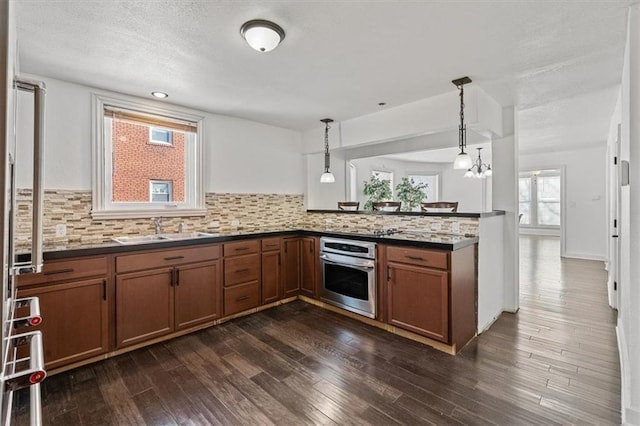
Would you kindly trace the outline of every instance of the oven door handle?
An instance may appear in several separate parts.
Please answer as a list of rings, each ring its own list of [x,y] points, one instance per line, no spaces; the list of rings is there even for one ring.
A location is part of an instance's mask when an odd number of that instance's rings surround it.
[[[319,257],[323,262],[335,265],[347,267],[364,270],[367,271],[372,270],[376,267],[373,265],[365,265],[351,264],[342,262],[338,262],[334,260],[329,258],[328,256],[323,254]]]

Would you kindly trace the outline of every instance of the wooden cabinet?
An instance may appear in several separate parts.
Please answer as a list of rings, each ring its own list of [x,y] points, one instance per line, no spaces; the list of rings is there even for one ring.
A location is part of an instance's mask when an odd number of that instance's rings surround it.
[[[110,289],[107,258],[103,256],[94,256],[45,262],[42,273],[19,275],[17,279],[17,298],[38,297],[43,321],[35,330],[42,330],[45,365],[47,369],[54,369],[62,366],[106,353],[109,349],[109,301]]]
[[[283,295],[281,265],[281,238],[262,239],[261,269],[262,267],[262,286],[261,303],[264,305],[280,300]]]
[[[476,284],[475,259],[475,246],[470,246],[454,251],[446,251],[390,246],[386,248],[387,300],[387,323],[450,345],[458,352],[475,334],[476,322],[475,288]]]
[[[389,263],[387,267],[389,287],[388,296],[388,314],[389,323],[416,333],[447,343],[449,339],[448,328],[448,291],[449,283],[447,271],[434,270],[427,268],[401,264]]]
[[[285,298],[297,295],[299,293],[300,285],[301,255],[300,238],[287,238],[283,239],[282,273],[283,277],[283,297]]]
[[[261,278],[261,256],[260,254],[261,244],[260,240],[247,240],[223,244],[224,262],[224,303],[223,308],[224,316],[232,315],[246,310],[258,307],[261,302],[261,294],[260,290]]]
[[[220,287],[221,274],[219,256],[220,250],[219,246],[205,246],[196,248],[175,249],[116,256],[116,347],[121,348],[139,343],[214,320],[220,317],[222,297]]]
[[[313,237],[305,237],[300,239],[301,254],[300,267],[300,292],[305,295],[314,298],[316,298],[318,294],[317,289],[317,276],[318,254],[317,239]]]

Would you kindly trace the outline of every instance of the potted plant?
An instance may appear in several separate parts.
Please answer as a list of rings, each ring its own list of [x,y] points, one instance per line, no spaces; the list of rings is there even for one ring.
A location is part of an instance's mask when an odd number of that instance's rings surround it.
[[[402,181],[395,187],[398,200],[402,202],[402,211],[413,211],[416,207],[420,206],[420,203],[426,198],[426,194],[425,190],[428,188],[428,184],[424,183],[417,183],[412,179],[406,177],[402,177]]]
[[[374,202],[392,200],[391,182],[387,180],[382,180],[376,175],[372,175],[369,180],[364,182],[364,195],[369,197],[364,207],[365,210],[372,210]]]

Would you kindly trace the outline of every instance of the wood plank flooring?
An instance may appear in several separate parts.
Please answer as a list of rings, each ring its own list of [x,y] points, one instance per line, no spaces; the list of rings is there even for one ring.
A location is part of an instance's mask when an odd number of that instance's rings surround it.
[[[521,239],[521,308],[518,314],[503,314],[493,326],[454,357],[331,312],[298,301],[189,335],[48,378],[43,385],[43,417],[47,425],[134,424],[165,425],[219,424],[226,425],[270,424],[283,425],[320,424],[444,424],[618,424],[620,420],[620,378],[615,332],[615,312],[607,307],[606,276],[602,262],[560,259],[558,239],[525,237]],[[25,393],[19,395],[16,424],[28,424]]]

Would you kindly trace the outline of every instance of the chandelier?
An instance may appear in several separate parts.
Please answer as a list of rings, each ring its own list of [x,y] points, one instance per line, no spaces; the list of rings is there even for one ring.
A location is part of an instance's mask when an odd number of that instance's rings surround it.
[[[478,157],[472,165],[467,171],[463,177],[470,178],[484,178],[488,177],[492,175],[492,170],[490,165],[483,162],[481,158],[481,150],[484,148],[476,148],[478,151]]]

